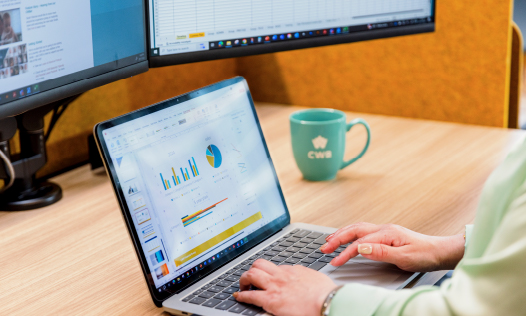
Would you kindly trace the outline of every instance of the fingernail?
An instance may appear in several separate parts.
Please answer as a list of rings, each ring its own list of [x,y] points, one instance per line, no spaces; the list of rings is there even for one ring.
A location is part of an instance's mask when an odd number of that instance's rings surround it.
[[[371,254],[373,249],[371,244],[360,244],[358,247],[358,251],[360,254],[364,254],[367,255]]]
[[[327,248],[328,243],[325,244],[320,247],[320,251],[321,249],[323,251],[326,246]]]
[[[234,298],[237,298],[238,294],[238,292],[235,292],[232,294]]]
[[[334,235],[334,233],[332,234],[327,237],[326,238],[327,243]]]

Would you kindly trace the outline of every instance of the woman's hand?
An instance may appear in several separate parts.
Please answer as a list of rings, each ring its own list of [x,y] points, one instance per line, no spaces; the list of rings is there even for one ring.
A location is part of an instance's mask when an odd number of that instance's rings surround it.
[[[266,260],[259,259],[253,263],[252,267],[241,276],[240,281],[240,288],[241,292],[234,293],[235,298],[240,302],[248,303],[262,307],[268,312],[277,316],[281,315],[316,316],[320,315],[322,305],[326,297],[336,286],[328,276],[314,270],[301,266],[287,266],[289,265],[278,266]],[[251,286],[261,290],[249,290]]]
[[[331,253],[341,245],[354,242],[330,262],[335,266],[340,266],[360,254],[364,257],[376,261],[380,261],[394,264],[403,270],[413,272],[424,272],[440,270],[453,269],[464,256],[464,239],[462,235],[447,237],[438,237],[423,235],[397,225],[377,225],[366,223],[359,223],[342,228],[327,238],[327,243],[320,248],[323,253]]]

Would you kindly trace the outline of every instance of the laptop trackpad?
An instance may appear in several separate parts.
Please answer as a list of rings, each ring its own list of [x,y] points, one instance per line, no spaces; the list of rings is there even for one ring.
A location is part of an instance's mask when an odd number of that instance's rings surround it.
[[[394,265],[386,263],[373,261],[360,256],[359,256],[352,259],[344,265],[338,268],[328,265],[322,269],[320,271],[326,274],[338,285],[343,285],[349,283],[357,283],[374,286],[377,286],[388,289],[397,289],[409,279],[414,274],[412,273],[403,271]]]

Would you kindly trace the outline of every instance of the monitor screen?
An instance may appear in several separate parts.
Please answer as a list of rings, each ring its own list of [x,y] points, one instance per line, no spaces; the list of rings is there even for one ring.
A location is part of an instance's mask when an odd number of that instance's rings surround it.
[[[0,105],[41,93],[76,81],[92,77],[141,62],[146,61],[145,6],[142,0],[86,0],[64,1],[22,0],[0,0]]]
[[[229,258],[245,250],[262,239],[262,230],[268,232],[276,228],[276,222],[283,222],[289,217],[272,163],[261,132],[246,83],[243,79],[236,78],[199,91],[191,97],[179,97],[127,117],[122,124],[104,124],[100,133],[107,149],[107,164],[120,188],[122,202],[125,206],[129,224],[145,261],[143,265],[155,295],[160,296],[174,292],[227,262]]]
[[[204,0],[200,1],[188,0],[149,0],[150,46],[151,66],[160,66],[168,64],[246,55],[348,42],[430,31],[434,31],[434,0],[413,0],[409,1],[391,0],[288,0],[279,1],[255,0],[250,1],[240,0],[222,1]]]

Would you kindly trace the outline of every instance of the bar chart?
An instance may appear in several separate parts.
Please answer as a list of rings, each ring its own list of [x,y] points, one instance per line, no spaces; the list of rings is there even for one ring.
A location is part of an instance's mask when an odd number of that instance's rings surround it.
[[[187,166],[178,168],[177,172],[180,172],[181,177],[178,176],[174,167],[171,168],[171,175],[167,178],[164,177],[162,173],[160,173],[160,177],[163,184],[164,190],[168,190],[181,184],[181,178],[183,179],[183,182],[189,181],[192,175],[193,178],[199,176],[199,172],[193,156],[192,158],[188,160],[188,165],[190,169],[189,173]],[[171,181],[168,180],[171,178]]]
[[[184,227],[185,227],[209,215],[213,212],[213,208],[214,208],[221,203],[227,200],[229,198],[225,198],[225,199],[215,204],[197,212],[193,214],[189,215],[187,215],[181,218]]]

